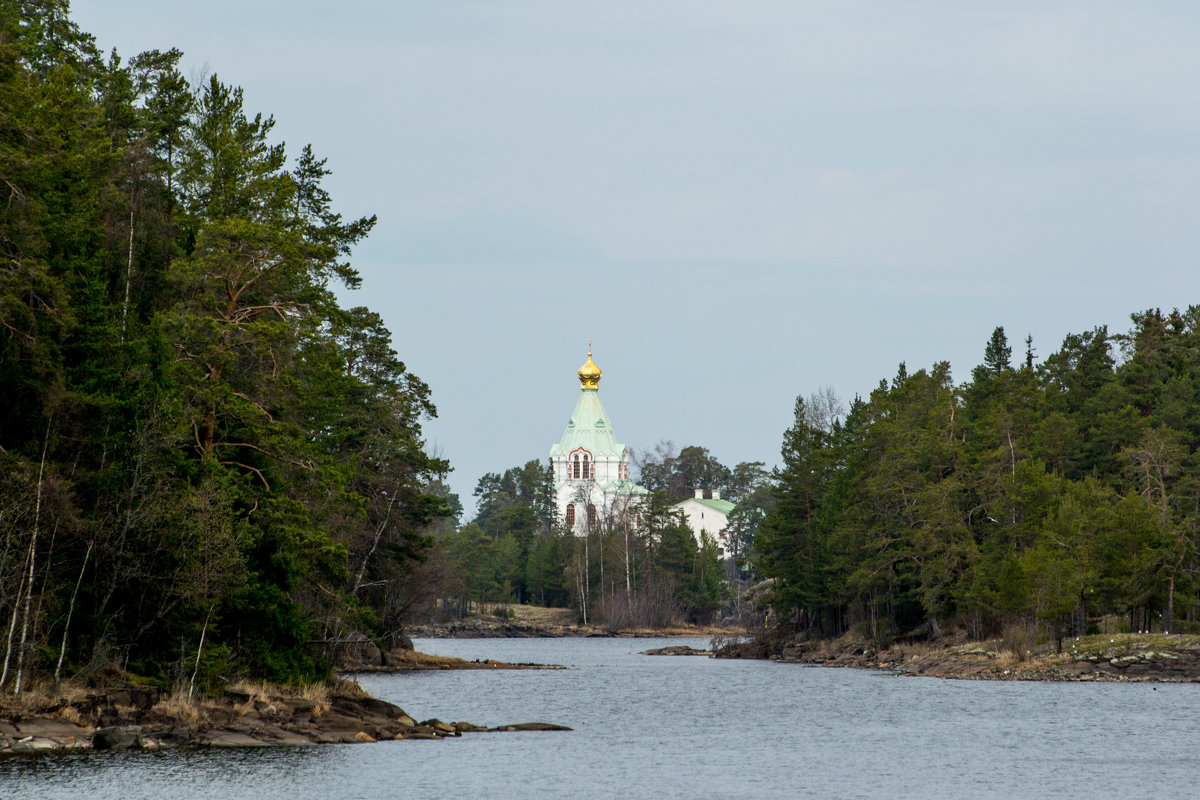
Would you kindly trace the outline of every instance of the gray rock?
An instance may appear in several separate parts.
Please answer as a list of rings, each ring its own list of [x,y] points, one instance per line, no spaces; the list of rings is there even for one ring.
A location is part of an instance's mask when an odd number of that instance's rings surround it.
[[[61,745],[54,740],[43,737],[29,737],[14,744],[12,747],[12,752],[29,752],[58,749]]]
[[[213,747],[267,747],[268,743],[257,737],[244,733],[233,731],[222,731],[214,733],[208,737],[206,744]]]
[[[64,739],[70,737],[77,737],[85,735],[85,729],[66,720],[58,718],[42,717],[37,717],[19,722],[16,726],[20,732],[20,737],[32,736],[57,739]]]
[[[102,728],[95,733],[92,740],[93,749],[104,750],[117,750],[140,749],[143,744],[141,727],[136,726],[115,726],[106,728]]]

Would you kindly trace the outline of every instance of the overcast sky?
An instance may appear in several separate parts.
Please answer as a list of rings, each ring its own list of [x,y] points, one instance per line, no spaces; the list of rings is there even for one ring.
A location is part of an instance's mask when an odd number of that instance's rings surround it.
[[[639,450],[663,440],[705,446],[725,465],[757,459],[774,465],[795,397],[831,385],[844,399],[867,393],[905,361],[910,371],[947,359],[957,380],[968,379],[994,326],[1004,325],[1017,357],[1029,333],[1040,357],[1057,350],[1065,335],[1103,325],[1124,332],[1130,312],[1200,303],[1200,80],[1200,5],[1190,2],[755,2],[382,1],[73,0],[73,17],[106,50],[182,49],[184,73],[244,86],[248,111],[272,114],[291,154],[309,142],[334,172],[327,185],[344,215],[378,214],[376,231],[355,253],[364,288],[345,299],[381,312],[408,367],[431,385],[440,418],[426,425],[429,442],[455,466],[450,480],[467,505],[479,475],[547,456],[575,404],[588,338],[604,375],[600,392],[619,439]]]

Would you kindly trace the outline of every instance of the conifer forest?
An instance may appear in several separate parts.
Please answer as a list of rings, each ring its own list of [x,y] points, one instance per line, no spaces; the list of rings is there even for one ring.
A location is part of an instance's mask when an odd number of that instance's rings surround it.
[[[235,673],[293,682],[327,674],[329,645],[349,631],[398,632],[394,573],[424,548],[424,527],[447,508],[427,487],[445,467],[422,442],[421,420],[434,413],[427,385],[405,369],[377,312],[338,304],[334,290],[360,283],[348,254],[373,226],[374,218],[343,219],[323,186],[326,163],[307,146],[290,152],[272,140],[273,118],[246,110],[242,90],[214,74],[193,87],[180,73],[177,49],[105,57],[68,17],[62,0],[0,3],[0,168],[5,202],[0,214],[0,387],[0,602],[3,685],[15,689],[34,672],[94,676],[120,669],[173,683]]]
[[[477,516],[460,524],[461,506],[442,481],[451,466],[425,445],[421,424],[436,413],[430,387],[407,370],[378,311],[342,302],[361,283],[350,257],[376,220],[343,218],[323,184],[330,169],[319,153],[278,143],[272,117],[245,107],[242,89],[215,73],[194,84],[182,75],[178,49],[107,55],[70,20],[64,0],[2,0],[0,15],[0,690],[17,691],[35,679],[135,674],[165,686],[214,687],[233,674],[293,683],[326,677],[338,645],[355,636],[396,647],[414,614],[464,613],[474,602],[507,601],[566,606],[609,626],[713,620],[743,601],[784,629],[834,637],[857,626],[878,640],[958,629],[983,638],[1012,625],[1033,625],[1059,639],[1113,617],[1134,630],[1197,631],[1200,600],[1200,306],[1134,311],[1128,331],[1102,327],[1067,336],[1055,352],[1039,353],[1030,339],[1016,354],[1002,326],[982,346],[982,362],[957,384],[947,362],[911,371],[905,365],[868,395],[842,404],[831,389],[799,398],[774,472],[757,461],[726,469],[699,446],[643,459],[638,479],[651,491],[640,527],[600,521],[594,534],[575,538],[556,520],[542,459],[479,480]],[[698,489],[717,489],[739,505],[722,542],[697,542],[670,505]]]
[[[935,637],[944,626],[960,626],[978,639],[998,633],[1007,625],[1037,626],[1047,636],[1081,635],[1105,615],[1115,615],[1132,630],[1193,631],[1197,622],[1197,531],[1200,515],[1197,451],[1200,440],[1200,306],[1181,311],[1132,313],[1132,329],[1113,335],[1103,326],[1066,337],[1059,350],[1038,361],[1031,341],[1015,361],[1004,328],[996,328],[968,382],[955,385],[947,362],[910,373],[904,365],[866,398],[856,398],[843,415],[832,415],[822,397],[796,400],[794,425],[785,433],[776,489],[777,509],[763,522],[755,544],[760,574],[775,579],[773,602],[784,625],[831,636],[859,624],[876,639],[918,633]]]

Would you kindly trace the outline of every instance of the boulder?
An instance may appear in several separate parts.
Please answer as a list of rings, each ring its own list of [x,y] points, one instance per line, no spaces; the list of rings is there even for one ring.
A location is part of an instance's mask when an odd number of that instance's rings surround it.
[[[13,752],[31,752],[58,749],[61,745],[54,740],[44,737],[28,737],[13,744],[11,748]]]
[[[706,650],[699,650],[686,645],[674,645],[670,646],[643,651],[639,654],[648,655],[681,655],[710,656],[713,652]]]
[[[464,721],[459,721],[452,724],[459,732],[480,732],[487,731],[487,727],[476,725],[472,723]]]
[[[489,730],[493,732],[500,731],[572,731],[572,728],[565,726],[541,722],[529,722],[498,726]]]
[[[313,702],[301,699],[292,702],[292,711],[291,713],[292,721],[298,723],[304,723],[312,721],[315,705]]]
[[[251,700],[252,695],[248,692],[242,690],[230,688],[226,688],[224,693],[227,698],[235,704],[242,704]]]
[[[102,728],[95,733],[92,739],[92,745],[94,749],[103,750],[116,750],[139,749],[143,746],[142,732],[140,726],[115,726]]]

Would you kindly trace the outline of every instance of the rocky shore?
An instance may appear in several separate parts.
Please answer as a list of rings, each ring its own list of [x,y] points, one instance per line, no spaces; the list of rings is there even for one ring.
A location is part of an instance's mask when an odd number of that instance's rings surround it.
[[[660,648],[656,648],[639,652],[642,655],[653,655],[658,656],[662,655],[675,656],[712,656],[714,651],[697,649],[686,645],[674,645]]]
[[[887,670],[906,675],[980,680],[1200,682],[1200,636],[1155,634],[1103,634],[1064,640],[1062,654],[1049,644],[1017,654],[999,640],[951,644],[907,643],[876,649],[862,639],[848,636],[837,640],[763,639],[726,646],[715,653],[717,658],[764,658],[790,663]]]
[[[469,733],[531,731],[567,731],[571,728],[543,722],[512,723],[490,727],[462,721],[416,720],[398,706],[369,696],[354,681],[335,679],[324,685],[299,688],[242,683],[226,690],[221,696],[191,700],[150,687],[123,684],[92,692],[64,686],[58,692],[36,691],[17,697],[6,696],[0,706],[0,755],[53,751],[152,749],[171,747],[247,747],[411,740],[437,740]],[[510,664],[492,660],[475,662],[408,651],[392,651],[388,666],[368,665],[365,669],[376,671],[411,669],[527,669],[558,668],[545,665]]]
[[[681,626],[666,628],[634,628],[615,631],[597,626],[571,625],[556,625],[546,626],[517,621],[509,622],[480,619],[470,619],[458,622],[410,626],[409,631],[414,638],[562,638],[566,637],[593,638],[704,638],[716,635],[729,636],[730,630],[711,627]]]
[[[337,670],[342,673],[414,671],[431,670],[468,670],[487,669],[492,670],[563,669],[562,665],[533,663],[511,663],[490,659],[469,661],[458,657],[433,655],[409,649],[398,648],[381,653],[377,649],[360,654],[346,653],[337,662]]]
[[[488,611],[463,618],[454,618],[443,621],[406,625],[406,632],[412,638],[559,638],[563,637],[664,638],[728,636],[742,634],[741,630],[710,626],[680,625],[664,628],[612,628],[604,626],[581,624],[574,609],[498,603],[489,605]]]

